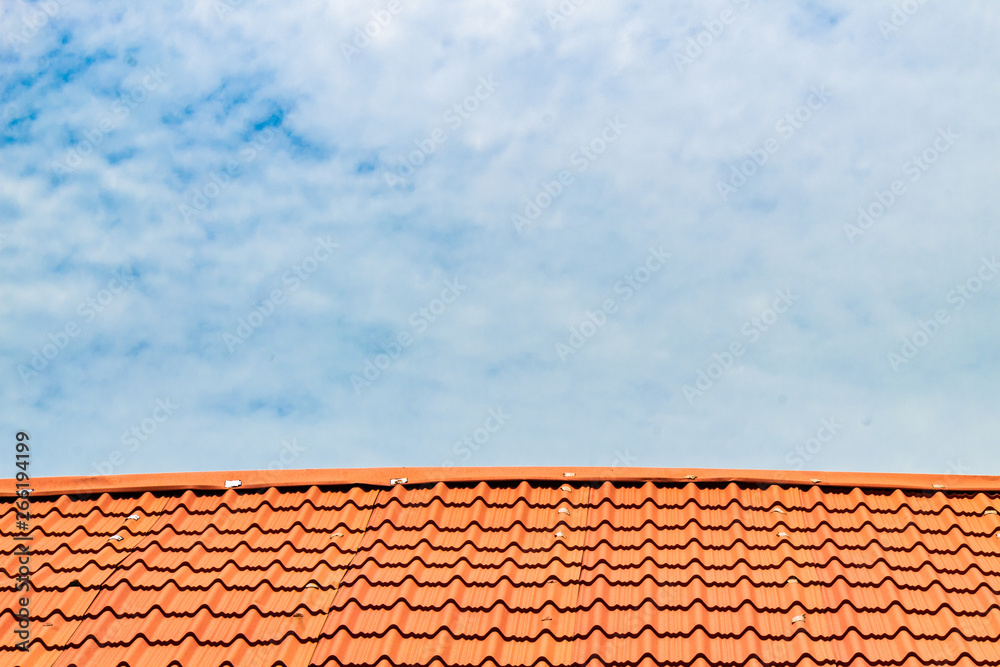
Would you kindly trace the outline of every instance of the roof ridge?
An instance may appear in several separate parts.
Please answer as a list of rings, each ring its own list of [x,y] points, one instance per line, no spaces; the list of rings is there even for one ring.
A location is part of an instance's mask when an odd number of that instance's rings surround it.
[[[408,486],[441,483],[521,482],[563,482],[573,484],[600,482],[624,483],[639,482],[718,484],[738,483],[882,489],[905,489],[943,492],[1000,491],[1000,476],[854,472],[834,472],[720,469],[578,467],[487,467],[471,468],[437,467],[278,470],[274,471],[249,470],[245,471],[188,472],[125,475],[52,477],[32,478],[32,496],[37,497],[54,495],[183,490],[240,490],[279,487],[341,486],[370,486],[388,489],[399,484]],[[0,480],[0,496],[16,496],[17,492],[14,479]]]

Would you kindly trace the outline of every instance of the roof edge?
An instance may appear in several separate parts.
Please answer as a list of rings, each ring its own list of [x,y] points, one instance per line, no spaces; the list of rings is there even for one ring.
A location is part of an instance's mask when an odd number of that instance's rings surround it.
[[[33,496],[44,496],[101,493],[129,493],[151,491],[220,490],[232,487],[251,489],[275,487],[322,486],[365,486],[388,487],[397,484],[424,484],[442,482],[541,481],[604,482],[728,483],[732,482],[858,488],[879,488],[936,491],[1000,491],[1000,476],[753,470],[726,470],[687,468],[567,467],[410,467],[339,469],[259,470],[33,478],[27,482]],[[0,496],[15,496],[18,482],[9,478],[0,481]]]

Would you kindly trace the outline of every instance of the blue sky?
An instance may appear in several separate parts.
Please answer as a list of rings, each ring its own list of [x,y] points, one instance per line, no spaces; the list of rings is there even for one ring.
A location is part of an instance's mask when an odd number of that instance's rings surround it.
[[[4,2],[0,22],[0,362],[3,433],[31,432],[35,475],[411,465],[597,465],[1000,474],[998,379],[998,204],[1000,9],[995,3],[702,2],[602,3],[576,0],[504,3],[173,1],[136,9],[129,2]]]

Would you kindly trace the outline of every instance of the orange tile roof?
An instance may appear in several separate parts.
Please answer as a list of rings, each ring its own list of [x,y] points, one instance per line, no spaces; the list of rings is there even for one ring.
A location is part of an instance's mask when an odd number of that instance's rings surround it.
[[[491,468],[487,469],[399,469],[204,473],[31,480],[30,649],[16,652],[18,544],[12,480],[0,483],[4,606],[0,614],[0,665],[79,667],[382,665],[754,665],[1000,665],[1000,522],[997,477],[640,469]]]

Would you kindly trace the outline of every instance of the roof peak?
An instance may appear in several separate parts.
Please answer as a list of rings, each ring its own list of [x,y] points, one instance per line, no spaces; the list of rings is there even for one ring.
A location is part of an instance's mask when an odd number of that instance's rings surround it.
[[[717,484],[736,483],[939,491],[951,492],[1000,491],[1000,476],[905,474],[897,473],[792,471],[678,468],[592,467],[566,466],[562,467],[419,467],[224,471],[35,478],[31,480],[32,496],[44,496],[70,494],[188,490],[213,490],[316,486],[361,486],[390,487],[398,484],[413,485],[439,483],[518,482],[552,481],[579,483],[606,482],[640,482]],[[0,496],[16,496],[15,482],[11,479],[0,481]]]

